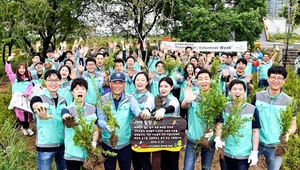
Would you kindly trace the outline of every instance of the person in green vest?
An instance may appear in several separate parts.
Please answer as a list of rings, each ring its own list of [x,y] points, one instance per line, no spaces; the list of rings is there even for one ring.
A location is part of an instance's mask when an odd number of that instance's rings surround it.
[[[87,151],[80,146],[75,146],[73,138],[75,134],[75,130],[72,127],[79,125],[76,121],[78,120],[79,114],[77,111],[77,107],[75,101],[61,111],[62,116],[62,120],[64,121],[65,128],[64,129],[65,139],[64,137],[65,149],[64,158],[66,161],[67,170],[81,170],[83,163],[87,157]],[[87,81],[81,78],[77,78],[72,81],[70,88],[73,96],[77,103],[82,109],[82,115],[85,119],[87,124],[97,119],[96,111],[96,107],[92,105],[85,102],[84,99],[87,95],[88,85]],[[99,138],[99,133],[97,130],[98,126],[95,123],[94,128],[93,140],[91,138],[91,145],[95,148],[97,144],[98,136]]]
[[[285,139],[279,139],[281,134],[280,125],[278,121],[278,117],[282,109],[286,109],[287,106],[293,102],[292,98],[283,92],[282,86],[284,85],[287,75],[287,71],[281,66],[272,66],[268,71],[268,78],[267,80],[269,85],[266,90],[258,92],[253,96],[251,103],[256,106],[259,112],[259,119],[262,126],[259,132],[260,135],[258,151],[259,149],[258,157],[262,154],[266,157],[267,170],[279,170],[282,162],[282,157],[275,155],[275,146],[281,141],[287,141],[289,136],[295,133],[297,127],[296,120],[296,112],[293,113],[293,119],[291,122],[291,126],[286,135]]]
[[[154,109],[155,105],[154,101],[155,101],[154,95],[150,93],[147,89],[149,85],[149,81],[148,74],[145,72],[140,72],[138,73],[137,73],[133,81],[134,84],[137,90],[136,91],[133,95],[137,100],[140,108],[142,112],[140,116],[143,120],[147,120],[151,118],[151,114],[150,112]],[[132,164],[134,169],[137,170],[142,170],[140,169],[147,170],[151,170],[152,168],[151,162],[150,160],[151,156],[151,152],[137,152],[133,151],[132,154]]]
[[[240,115],[244,118],[248,118],[246,122],[243,123],[242,128],[239,129],[238,132],[240,135],[229,135],[229,137],[225,139],[224,152],[224,159],[220,159],[221,170],[248,170],[250,161],[252,166],[257,164],[258,158],[259,131],[260,127],[259,115],[258,110],[252,105],[244,101],[244,97],[246,92],[246,86],[244,82],[240,80],[236,79],[230,82],[229,89],[232,99],[223,112],[224,124],[225,126],[227,118],[231,113],[231,107],[241,107]]]

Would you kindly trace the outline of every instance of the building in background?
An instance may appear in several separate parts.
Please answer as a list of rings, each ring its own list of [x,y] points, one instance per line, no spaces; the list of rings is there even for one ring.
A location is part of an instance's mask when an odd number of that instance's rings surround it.
[[[267,0],[267,5],[268,17],[275,18],[273,17],[278,17],[278,15],[281,11],[281,9],[284,5],[284,4],[283,0]]]

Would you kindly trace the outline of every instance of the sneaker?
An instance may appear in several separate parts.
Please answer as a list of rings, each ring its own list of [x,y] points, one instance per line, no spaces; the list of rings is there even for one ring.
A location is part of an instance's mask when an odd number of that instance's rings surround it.
[[[27,130],[27,131],[30,136],[31,136],[35,133],[29,128]]]
[[[22,129],[23,135],[26,136],[28,135],[28,133],[26,129]]]

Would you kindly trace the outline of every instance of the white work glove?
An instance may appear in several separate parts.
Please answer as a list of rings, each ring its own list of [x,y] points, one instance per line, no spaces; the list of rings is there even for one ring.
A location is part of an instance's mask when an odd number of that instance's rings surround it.
[[[145,120],[149,120],[151,115],[148,109],[144,109],[141,113],[140,115],[141,119]]]
[[[221,136],[216,136],[214,140],[215,142],[215,147],[217,151],[219,147],[220,148],[224,148],[222,147],[225,146],[225,142],[222,141],[220,137]]]
[[[47,120],[48,119],[53,118],[53,116],[48,114],[47,108],[41,103],[37,103],[34,111],[37,115],[39,119],[43,120]]]
[[[10,53],[12,54],[8,57],[7,61],[10,61],[14,58],[15,54],[16,53]]]
[[[92,147],[95,148],[97,147],[97,141],[92,141]]]
[[[192,103],[196,98],[198,94],[198,92],[193,92],[191,87],[187,86],[184,90],[184,101],[187,103]]]
[[[64,114],[62,117],[63,120],[66,120],[68,116],[69,118],[70,116],[70,114]]]
[[[258,161],[258,151],[251,151],[251,153],[248,159],[248,163],[250,163],[251,160],[251,162],[250,166],[256,165]]]
[[[112,128],[108,125],[106,125],[107,130],[110,132],[114,131],[112,130],[114,129],[110,129]]]
[[[7,60],[8,61],[10,61],[15,57],[12,55],[8,57]]]
[[[204,137],[208,139],[209,141],[210,139],[213,135],[214,134],[212,129],[211,131],[210,129],[210,132],[204,134]]]
[[[166,110],[162,108],[159,109],[154,112],[154,117],[156,120],[160,120],[164,118],[164,113],[165,115]]]

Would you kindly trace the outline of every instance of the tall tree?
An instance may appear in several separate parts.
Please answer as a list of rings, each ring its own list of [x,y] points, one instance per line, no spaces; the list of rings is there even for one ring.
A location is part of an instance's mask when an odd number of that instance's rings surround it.
[[[42,0],[28,0],[23,2],[23,9],[25,17],[25,21],[27,25],[31,27],[31,33],[39,35],[43,41],[43,47],[44,51],[49,48],[51,44],[51,48],[55,49],[56,39],[59,38],[64,41],[66,38],[78,33],[85,34],[87,30],[86,24],[82,18],[88,15],[89,12],[92,12],[91,4],[99,2],[96,0],[92,0],[88,1],[82,0],[67,0],[63,1],[55,0],[50,1]]]
[[[24,26],[23,19],[23,14],[21,10],[21,4],[17,2],[5,0],[3,0],[2,2],[1,0],[0,11],[0,39],[0,43],[2,47],[2,56],[3,64],[5,61],[6,51],[6,47],[8,47],[8,54],[11,55],[13,45],[19,38],[20,40],[20,34],[26,30],[26,27]]]
[[[220,0],[176,0],[172,16],[173,22],[173,28],[172,35],[179,38],[183,41],[198,41],[207,42],[214,41],[218,42],[223,41],[228,41],[234,38],[237,41],[248,41],[251,45],[258,38],[263,28],[261,20],[266,14],[266,2],[262,0],[228,0],[228,2]],[[234,32],[235,33],[234,37],[229,36]]]
[[[144,40],[160,18],[161,15],[165,9],[171,6],[173,0],[110,0],[102,2],[103,8],[103,14],[105,24],[110,27],[121,32],[128,34],[133,34],[138,38],[140,43]]]
[[[299,3],[300,1],[292,0],[290,0],[286,3],[289,3],[289,5],[287,5],[284,6],[279,14],[280,17],[285,17],[283,18],[287,19],[287,24],[289,23],[293,26],[292,29],[293,30],[300,25],[300,9],[299,5],[300,5]],[[290,12],[290,19],[288,20],[289,16],[288,18],[288,12]],[[290,10],[288,10],[288,6],[290,7]]]
[[[33,50],[31,41],[33,37],[40,37],[43,43],[43,52],[51,46],[54,50],[57,39],[61,40],[78,35],[82,35],[83,36],[89,33],[90,28],[89,23],[89,19],[94,12],[98,10],[95,6],[98,5],[101,0],[92,0],[88,1],[84,0],[63,0],[65,1],[53,0],[50,1],[44,0],[3,0],[0,7],[0,29],[1,27],[0,35],[2,39],[2,43],[5,41],[4,45],[12,45],[15,39],[20,39],[23,41]]]
[[[264,27],[262,20],[262,18],[266,16],[267,14],[267,4],[265,0],[235,0],[233,5],[233,10],[237,12],[238,14],[238,22],[235,23],[234,28],[236,39],[234,40],[239,41],[247,41],[251,45],[255,44],[254,43],[259,37]]]

